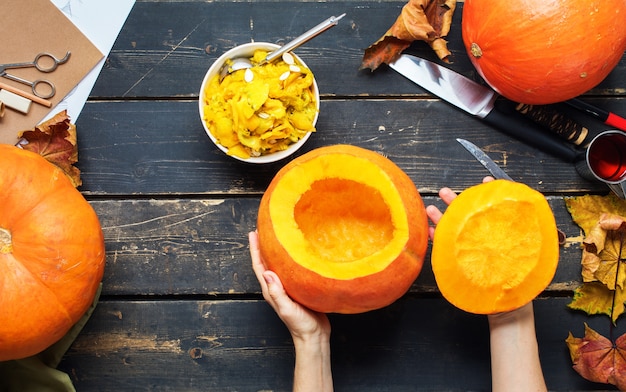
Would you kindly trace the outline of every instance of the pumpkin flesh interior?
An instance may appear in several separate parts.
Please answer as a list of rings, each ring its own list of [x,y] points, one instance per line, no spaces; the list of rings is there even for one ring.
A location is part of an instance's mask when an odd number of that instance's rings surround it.
[[[470,215],[458,237],[455,257],[460,271],[471,284],[479,287],[485,291],[493,291],[497,292],[518,286],[524,279],[536,266],[539,260],[540,248],[536,245],[541,243],[541,229],[538,222],[535,218],[532,203],[512,201],[508,200]],[[506,246],[511,242],[516,242],[515,246]],[[482,261],[489,260],[489,264]]]
[[[323,259],[332,260],[337,263],[347,262],[369,256],[385,246],[393,237],[393,227],[389,211],[379,191],[371,187],[351,180],[339,179],[326,179],[313,182],[310,189],[302,196],[295,206],[294,217],[299,228],[309,245],[309,250]]]
[[[373,274],[386,268],[404,248],[409,236],[408,223],[400,195],[388,175],[373,162],[347,154],[333,154],[308,161],[286,173],[274,191],[270,204],[270,213],[277,239],[296,263],[325,277],[336,279],[352,279]]]
[[[446,299],[459,308],[476,314],[486,314],[512,310],[532,300],[549,284],[553,277],[558,263],[559,251],[556,224],[551,209],[543,195],[522,184],[500,180],[470,188],[460,194],[448,207],[436,228],[432,254],[432,265],[438,287]]]

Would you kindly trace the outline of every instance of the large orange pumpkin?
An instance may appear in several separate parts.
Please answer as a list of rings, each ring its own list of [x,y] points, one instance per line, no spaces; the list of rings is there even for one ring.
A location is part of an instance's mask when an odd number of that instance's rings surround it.
[[[105,253],[103,234],[95,212],[62,171],[37,154],[7,145],[0,145],[0,361],[23,358],[40,352],[60,339],[83,315],[92,303],[103,274]]]
[[[408,176],[390,160],[375,152],[349,145],[337,145],[317,149],[295,159],[278,172],[262,198],[258,216],[258,229],[261,253],[268,267],[279,275],[287,292],[293,299],[314,310],[327,313],[359,313],[387,306],[406,293],[420,272],[428,242],[428,226],[424,206],[416,187]]]
[[[462,34],[465,47],[474,66],[489,85],[502,95],[514,101],[530,104],[549,104],[573,98],[591,89],[601,82],[619,62],[626,48],[626,0],[466,0],[463,7],[462,22]]]
[[[437,226],[434,235],[431,262],[438,287],[444,297],[455,306],[471,313],[488,314],[513,310],[529,302],[548,286],[555,273],[559,257],[558,231],[552,211],[545,197],[539,192],[523,184],[505,180],[498,180],[471,187],[462,192],[447,208]]]

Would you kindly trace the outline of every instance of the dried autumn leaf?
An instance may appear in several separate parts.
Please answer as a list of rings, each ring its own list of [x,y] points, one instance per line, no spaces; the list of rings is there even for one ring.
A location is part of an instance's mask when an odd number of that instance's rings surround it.
[[[600,215],[607,213],[622,216],[626,216],[626,202],[612,193],[605,196],[589,195],[565,198],[565,202],[569,212],[574,220],[583,230],[585,235],[589,235],[591,230],[597,225]]]
[[[566,342],[570,351],[570,356],[575,369],[581,376],[590,381],[614,385],[621,390],[626,390],[626,334],[619,337],[614,344],[609,340],[592,329],[585,322],[585,334],[583,338],[575,338],[570,332]]]
[[[573,309],[581,310],[589,314],[607,314],[615,324],[618,317],[625,312],[626,290],[626,266],[624,259],[626,252],[626,202],[611,194],[607,196],[585,196],[566,199],[566,205],[575,222],[582,228],[586,235],[583,241],[582,268],[583,285],[575,291],[573,300],[568,306]]]
[[[614,273],[611,278],[605,279],[607,268],[613,268],[613,272],[617,272],[617,263],[621,258],[620,252],[623,246],[624,236],[626,233],[626,218],[617,215],[604,213],[599,218],[596,225],[590,231],[583,241],[583,269],[582,273],[584,282],[598,280],[604,283],[612,289],[615,284],[616,277]],[[597,275],[600,269],[603,276]]]
[[[401,13],[392,26],[379,40],[365,50],[360,70],[368,68],[373,71],[384,63],[388,64],[396,59],[404,49],[410,46],[413,41],[419,40],[427,42],[436,53],[441,60],[448,61],[450,55],[445,38],[449,32],[457,0],[409,0],[407,4],[403,7]]]
[[[616,291],[611,290],[599,281],[585,283],[575,290],[572,302],[568,306],[569,308],[583,311],[590,315],[599,314],[609,315],[614,323],[620,315],[624,313],[625,308],[624,304],[626,301],[626,291],[618,287]]]
[[[81,186],[82,182],[80,178],[80,170],[72,165],[78,161],[78,151],[76,143],[76,127],[71,122],[66,110],[58,113],[52,118],[37,126],[33,130],[21,131],[18,136],[27,142],[19,144],[22,148],[39,154],[47,160],[60,168],[70,179],[75,187]]]

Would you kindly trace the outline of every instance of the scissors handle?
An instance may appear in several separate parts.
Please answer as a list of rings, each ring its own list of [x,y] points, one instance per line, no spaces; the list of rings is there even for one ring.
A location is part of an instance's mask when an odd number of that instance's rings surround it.
[[[47,99],[52,97],[56,94],[56,89],[54,84],[48,80],[44,79],[39,79],[32,82],[25,79],[8,74],[6,73],[0,73],[0,75],[8,79],[30,86],[34,95],[38,97],[43,99]]]
[[[54,84],[48,80],[43,79],[39,79],[32,82],[32,90],[33,94],[43,99],[47,99],[52,97],[56,94],[56,89]],[[42,88],[40,88],[43,87],[43,91]]]
[[[32,64],[41,72],[47,73],[52,72],[60,65],[68,61],[71,54],[72,53],[68,51],[62,59],[58,59],[51,54],[46,52],[40,53],[36,56]],[[50,61],[51,59],[51,63],[49,66]]]
[[[54,71],[60,65],[66,63],[69,59],[71,52],[68,51],[62,59],[58,59],[50,53],[44,52],[38,54],[32,62],[13,63],[7,64],[0,64],[0,73],[5,73],[7,69],[26,68],[30,67],[34,67],[41,72],[48,73]]]
[[[72,53],[68,51],[62,59],[58,59],[50,53],[44,52],[37,54],[33,62],[27,63],[17,63],[0,65],[0,76],[4,77],[17,82],[30,86],[34,95],[43,99],[48,99],[55,95],[56,89],[53,83],[48,80],[43,79],[39,79],[32,82],[28,80],[7,73],[5,69],[17,68],[35,67],[39,72],[48,73],[54,71],[58,66],[68,61],[71,54]]]

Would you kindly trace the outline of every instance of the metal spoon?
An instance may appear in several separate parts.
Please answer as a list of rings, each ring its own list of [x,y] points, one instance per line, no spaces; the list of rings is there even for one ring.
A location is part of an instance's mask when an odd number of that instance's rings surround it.
[[[290,51],[301,45],[330,28],[338,24],[338,21],[346,15],[345,13],[337,17],[332,16],[278,49],[268,54],[265,59],[257,65],[262,65],[273,61],[280,57],[285,53]],[[220,81],[228,74],[238,70],[254,67],[253,66],[248,57],[231,58],[231,65],[225,64],[220,71]]]

